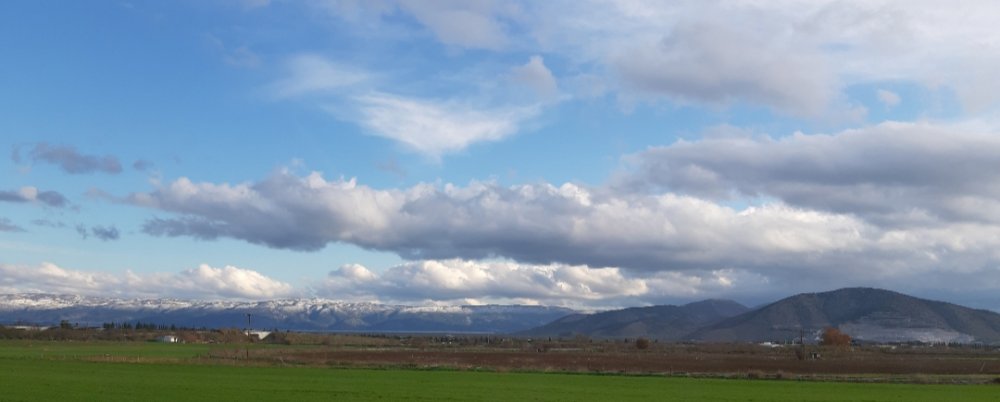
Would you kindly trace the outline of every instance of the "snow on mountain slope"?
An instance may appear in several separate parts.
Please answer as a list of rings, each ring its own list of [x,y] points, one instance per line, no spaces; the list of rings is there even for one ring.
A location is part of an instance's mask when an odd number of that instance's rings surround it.
[[[263,301],[199,301],[168,299],[125,299],[48,294],[0,294],[0,323],[26,322],[48,324],[64,320],[87,325],[98,325],[105,322],[139,321],[158,324],[208,328],[245,327],[247,314],[252,314],[254,327],[300,330],[362,331],[468,332],[502,333],[518,331],[544,324],[575,312],[567,308],[535,306],[413,306],[391,305],[363,302],[343,302],[321,299],[287,299]]]

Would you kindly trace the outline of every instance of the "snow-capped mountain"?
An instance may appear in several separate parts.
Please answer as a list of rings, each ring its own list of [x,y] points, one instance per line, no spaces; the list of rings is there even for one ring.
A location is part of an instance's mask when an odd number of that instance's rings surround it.
[[[261,301],[199,301],[172,299],[125,299],[53,294],[0,294],[0,323],[10,324],[19,322],[51,324],[65,320],[82,325],[99,325],[106,322],[140,322],[188,327],[222,328],[246,326],[247,314],[251,314],[253,327],[297,330],[397,332],[457,332],[500,333],[515,332],[542,325],[575,312],[569,309],[556,307],[509,305],[442,306],[413,306],[342,302],[320,299],[292,299]]]

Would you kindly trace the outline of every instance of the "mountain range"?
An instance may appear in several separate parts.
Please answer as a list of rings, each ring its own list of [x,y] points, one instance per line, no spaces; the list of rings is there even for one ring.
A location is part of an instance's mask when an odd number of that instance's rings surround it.
[[[361,332],[399,332],[506,333],[529,337],[572,337],[580,335],[596,338],[649,338],[668,341],[723,342],[787,342],[804,335],[807,342],[814,342],[825,327],[836,327],[860,341],[879,342],[943,342],[1000,344],[1000,314],[986,310],[973,309],[945,302],[922,299],[887,290],[868,288],[848,288],[828,292],[799,294],[753,309],[730,300],[708,300],[677,306],[670,305],[630,308],[586,314],[567,308],[558,307],[507,305],[445,306],[420,307],[371,303],[352,303],[315,299],[296,299],[253,302],[233,301],[195,301],[172,299],[126,299],[44,294],[0,294],[0,324],[28,323],[53,324],[64,320],[85,325],[99,325],[105,322],[136,322],[206,328],[245,327],[248,313],[252,315],[252,327],[264,329]]]
[[[626,338],[647,337],[670,341],[683,340],[691,333],[705,326],[748,311],[750,309],[731,300],[707,300],[678,306],[667,305],[644,307],[636,307],[619,310],[614,310],[591,314],[573,314],[559,319],[546,325],[518,333],[518,335],[538,337],[542,336],[567,338],[582,335],[595,338]]]
[[[657,306],[608,311],[587,315],[570,315],[543,326],[520,332],[526,336],[552,336],[565,337],[583,335],[599,338],[645,337],[669,341],[729,342],[785,342],[798,340],[801,335],[807,343],[817,341],[822,330],[828,327],[836,327],[858,341],[879,342],[909,342],[1000,343],[1000,314],[990,311],[973,309],[945,302],[926,300],[887,290],[867,288],[848,288],[828,292],[798,294],[752,310],[732,301],[712,300],[677,306]]]
[[[577,311],[560,307],[484,305],[466,306],[440,306],[420,307],[371,303],[353,303],[314,299],[294,299],[253,302],[231,301],[195,301],[172,299],[127,299],[45,294],[0,294],[0,323],[11,324],[21,322],[43,324],[53,324],[65,320],[75,324],[98,326],[106,322],[139,322],[197,328],[246,328],[247,314],[251,314],[251,326],[255,328],[309,331],[504,333],[520,331],[547,323]]]
[[[895,342],[918,341],[923,342],[1000,343],[1000,314],[991,311],[969,308],[950,303],[923,299],[887,290],[867,288],[847,288],[828,292],[800,294],[786,298],[754,310],[721,320],[691,333],[687,338],[700,341],[782,341],[797,338],[802,332],[814,338],[824,327],[836,327],[858,340],[876,342]]]

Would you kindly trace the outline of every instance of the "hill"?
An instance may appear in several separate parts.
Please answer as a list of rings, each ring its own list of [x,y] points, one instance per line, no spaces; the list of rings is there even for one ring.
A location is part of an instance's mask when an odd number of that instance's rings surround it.
[[[1000,314],[990,311],[973,309],[945,302],[922,299],[887,290],[868,288],[847,288],[828,292],[800,294],[783,299],[755,310],[719,321],[692,333],[688,339],[702,341],[785,341],[798,338],[800,331],[805,333],[808,341],[813,340],[824,327],[837,327],[857,340],[879,342],[903,342],[907,341],[968,343],[973,342],[1000,343]]]
[[[539,337],[561,337],[565,338],[581,335],[597,338],[629,338],[644,337],[666,341],[681,340],[694,331],[704,326],[747,311],[747,307],[728,300],[707,300],[679,306],[667,305],[629,308],[602,312],[593,314],[576,314],[565,317],[543,326],[519,333],[517,335]]]

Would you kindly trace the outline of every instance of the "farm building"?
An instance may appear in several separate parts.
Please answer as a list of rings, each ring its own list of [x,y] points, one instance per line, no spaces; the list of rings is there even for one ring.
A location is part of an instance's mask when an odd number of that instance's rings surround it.
[[[242,332],[249,337],[253,338],[254,337],[258,340],[263,340],[267,338],[271,333],[271,331],[254,330],[246,331],[246,330]]]
[[[173,335],[162,335],[164,336],[157,337],[156,340],[157,342],[168,343],[177,343],[179,342],[179,338],[177,336]]]

